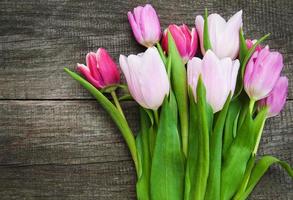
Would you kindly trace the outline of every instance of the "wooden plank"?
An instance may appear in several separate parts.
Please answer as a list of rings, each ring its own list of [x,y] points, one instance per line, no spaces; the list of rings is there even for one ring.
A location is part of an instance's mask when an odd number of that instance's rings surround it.
[[[87,52],[94,51],[100,46],[106,47],[117,61],[119,54],[137,53],[144,50],[134,40],[128,23],[126,13],[134,7],[146,1],[130,1],[100,0],[80,1],[76,0],[70,1],[65,0],[39,1],[30,0],[22,1],[11,0],[9,1],[0,1],[0,72],[0,99],[89,99],[93,98],[63,72],[64,66],[74,69],[76,62],[83,63]],[[163,29],[170,23],[186,23],[193,26],[195,16],[204,12],[205,7],[211,12],[216,12],[225,16],[230,16],[242,8],[244,12],[244,29],[249,37],[259,38],[269,31],[272,35],[268,43],[273,49],[281,51],[284,55],[286,67],[283,73],[291,78],[289,86],[289,98],[293,99],[293,68],[288,66],[293,66],[293,32],[292,13],[293,1],[281,0],[277,1],[271,0],[252,1],[248,3],[244,0],[238,1],[227,0],[213,1],[198,0],[192,1],[165,0],[152,2],[160,15]]]
[[[95,101],[89,100],[69,101],[0,101],[0,194],[3,199],[104,199],[135,199],[135,172],[130,156],[123,140],[115,126],[107,115]],[[293,134],[293,101],[289,101],[284,112],[279,116],[269,120],[266,126],[259,154],[269,154],[277,156],[293,165]],[[275,165],[259,184],[251,199],[281,200],[292,199],[293,183],[286,173]],[[133,129],[138,130],[137,108],[135,103],[123,103],[124,109]]]

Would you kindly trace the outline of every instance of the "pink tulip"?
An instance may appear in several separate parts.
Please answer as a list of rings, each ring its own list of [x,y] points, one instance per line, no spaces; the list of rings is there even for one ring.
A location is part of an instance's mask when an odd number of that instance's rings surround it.
[[[159,19],[155,10],[150,4],[147,4],[143,7],[141,6],[135,7],[132,14],[129,10],[128,15],[128,19],[132,29],[134,35],[137,42],[146,47],[151,47],[153,46],[160,41],[161,33],[161,31]]]
[[[157,110],[163,102],[165,96],[169,94],[170,86],[168,76],[165,67],[158,51],[155,47],[149,48],[143,53],[136,55],[131,55],[127,57],[120,55],[120,60],[119,58],[121,68],[126,78],[128,88],[133,98],[143,107],[148,109]]]
[[[211,44],[211,48],[218,57],[221,58],[229,57],[234,59],[238,56],[239,48],[239,32],[242,25],[242,9],[233,16],[226,22],[224,18],[217,14],[212,14],[208,16],[208,31]],[[197,16],[195,22],[197,30],[199,35],[202,54],[205,54],[205,51],[203,42],[204,20],[203,16]]]
[[[246,45],[248,49],[251,49],[256,42],[258,41],[256,40],[254,40],[246,39]],[[255,51],[259,51],[258,52],[262,50],[262,46],[261,45],[257,45]]]
[[[100,89],[111,85],[118,84],[120,80],[120,75],[117,66],[108,53],[105,49],[101,48],[99,48],[97,52],[98,53],[91,52],[87,54],[86,59],[86,65],[77,63],[77,70],[84,75],[89,82],[97,88]]]
[[[269,96],[264,99],[261,99],[258,104],[260,108],[266,106],[270,107],[269,108],[269,110],[268,117],[272,117],[278,115],[281,111],[285,105],[286,100],[288,93],[288,81],[287,77],[280,77],[274,87],[272,91],[270,92]]]
[[[197,50],[198,44],[198,38],[197,33],[195,28],[191,28],[191,32],[187,25],[184,24],[180,26],[174,25],[169,25],[168,29],[165,30],[163,36],[162,43],[162,47],[166,53],[167,51],[168,53],[168,33],[167,31],[169,30],[176,44],[178,50],[185,63],[194,56]]]
[[[208,103],[210,104],[212,108],[214,113],[220,111],[223,107],[230,92],[232,96],[235,89],[237,77],[238,72],[240,64],[238,60],[232,61],[232,59],[228,57],[226,58],[220,59],[210,50],[208,50],[202,59],[195,57],[188,62],[187,70],[188,78],[188,83],[192,88],[194,96],[196,100],[196,92],[199,75],[201,75],[204,84],[206,89],[206,94]]]
[[[258,52],[259,51],[255,51],[247,64],[244,76],[244,87],[246,92],[250,98],[256,101],[265,98],[271,91],[279,78],[281,71],[283,67],[283,58],[281,54],[277,52],[270,52],[268,46]]]

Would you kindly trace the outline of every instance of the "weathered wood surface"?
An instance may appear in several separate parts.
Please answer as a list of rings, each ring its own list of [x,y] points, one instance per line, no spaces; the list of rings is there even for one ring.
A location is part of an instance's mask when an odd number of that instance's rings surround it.
[[[94,51],[101,46],[106,47],[117,60],[120,53],[127,54],[144,50],[136,44],[131,34],[126,15],[127,11],[145,1],[131,1],[97,0],[92,1],[72,0],[28,0],[24,1],[8,0],[0,0],[0,199],[135,199],[135,172],[128,151],[118,131],[109,118],[86,91],[63,72],[65,66],[74,69],[76,62],[84,62],[84,55],[89,51]],[[163,0],[152,2],[160,15],[162,26],[166,27],[168,23],[186,23],[193,26],[195,16],[203,13],[205,6],[211,12],[217,12],[225,16],[230,16],[239,9],[244,10],[244,28],[247,36],[258,38],[268,32],[272,34],[268,42],[272,49],[277,49],[283,53],[285,60],[284,74],[290,78],[289,99],[293,99],[293,12],[293,2],[284,0],[240,1],[226,0],[202,1],[204,0],[192,1]],[[260,154],[272,154],[293,164],[293,101],[288,101],[285,111],[280,116],[268,121],[260,149]],[[270,199],[278,200],[293,199],[293,190],[292,181],[282,170],[274,166],[260,183],[250,199]],[[137,109],[134,103],[126,103],[127,116],[132,122],[132,127],[137,130]]]

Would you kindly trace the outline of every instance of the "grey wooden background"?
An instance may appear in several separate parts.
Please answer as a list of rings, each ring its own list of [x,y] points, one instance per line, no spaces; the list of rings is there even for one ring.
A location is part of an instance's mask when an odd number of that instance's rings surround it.
[[[128,10],[146,1],[85,0],[0,0],[0,199],[120,199],[135,199],[135,178],[134,168],[127,149],[117,129],[103,110],[82,87],[63,72],[64,66],[74,69],[77,62],[83,63],[87,51],[94,51],[99,47],[106,47],[116,60],[120,53],[126,54],[135,53],[143,50],[132,37],[126,14]],[[277,49],[283,53],[286,65],[284,72],[290,79],[289,98],[285,109],[280,116],[268,121],[262,141],[260,154],[272,154],[293,164],[293,41],[293,4],[291,0],[264,0],[256,1],[224,0],[194,1],[162,0],[152,2],[159,14],[164,28],[170,23],[186,23],[192,26],[196,15],[203,14],[205,6],[211,12],[217,12],[227,17],[241,9],[244,11],[244,31],[250,37],[258,38],[268,32],[272,34],[268,42],[272,49]],[[288,200],[293,198],[292,180],[279,167],[273,166],[262,180],[250,199]],[[137,130],[137,109],[135,103],[124,103],[124,108],[133,128]]]

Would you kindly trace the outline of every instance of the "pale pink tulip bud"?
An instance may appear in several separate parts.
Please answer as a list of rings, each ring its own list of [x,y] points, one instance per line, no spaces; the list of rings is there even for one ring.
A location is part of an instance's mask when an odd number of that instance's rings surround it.
[[[273,89],[270,93],[269,96],[265,98],[260,100],[258,104],[260,108],[265,107],[263,106],[268,106],[269,110],[268,117],[272,117],[278,115],[284,107],[285,106],[286,100],[288,93],[288,81],[287,77],[280,77],[275,85]]]
[[[96,53],[92,52],[88,53],[86,57],[86,65],[82,64],[77,64],[77,70],[84,75],[89,82],[97,88],[100,89],[111,85],[118,84],[120,80],[120,74],[119,72],[116,64],[112,59],[106,50],[100,47]]]
[[[246,39],[246,45],[248,49],[251,49],[253,46],[257,41],[258,40],[254,40]],[[255,49],[255,51],[259,51],[258,52],[262,50],[262,46],[261,45],[257,45]]]
[[[130,55],[127,57],[121,54],[119,60],[121,68],[125,76],[127,83],[129,91],[134,99],[143,107],[149,109],[156,110],[160,107],[164,100],[165,96],[169,94],[170,85],[167,73],[163,62],[158,51],[155,47],[149,48],[143,53],[136,55]]]
[[[214,113],[220,111],[223,107],[225,103],[230,92],[232,96],[235,89],[237,77],[238,72],[240,64],[238,60],[232,61],[232,59],[228,57],[220,59],[210,50],[208,50],[202,59],[195,57],[189,61],[187,67],[188,83],[192,88],[195,99],[197,99],[196,96],[197,85],[200,74],[206,89],[206,95],[208,103],[210,104],[212,108]]]
[[[247,64],[244,76],[244,87],[246,92],[250,98],[256,101],[265,98],[271,91],[275,85],[280,76],[281,71],[283,67],[283,58],[281,54],[277,52],[270,52],[268,46],[259,51],[255,51]]]
[[[128,15],[128,19],[132,29],[134,35],[137,42],[146,47],[151,47],[153,46],[160,41],[161,35],[161,29],[159,19],[157,14],[155,10],[150,4],[146,4],[143,8],[142,6],[135,7],[132,14],[129,10]]]
[[[179,26],[172,24],[173,25],[169,25],[168,29],[165,30],[163,36],[162,43],[162,47],[166,53],[167,51],[168,53],[168,30],[169,30],[175,42],[177,48],[184,62],[187,63],[189,59],[191,59],[196,53],[198,45],[198,38],[197,33],[195,28],[189,29],[187,25],[183,24],[184,25]]]
[[[239,32],[242,25],[242,9],[233,16],[226,22],[224,18],[217,14],[212,14],[208,16],[208,29],[209,37],[211,44],[211,48],[214,53],[220,58],[231,57],[229,58],[234,59],[238,56],[239,50]],[[199,35],[202,54],[204,55],[205,51],[203,42],[204,24],[204,18],[201,16],[197,16],[195,22],[197,31]]]

